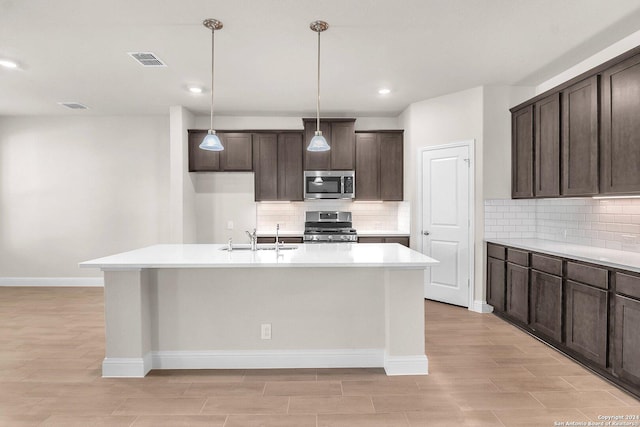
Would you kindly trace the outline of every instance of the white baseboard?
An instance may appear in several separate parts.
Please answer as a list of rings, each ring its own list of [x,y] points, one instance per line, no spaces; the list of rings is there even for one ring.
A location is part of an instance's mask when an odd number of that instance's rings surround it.
[[[11,287],[100,287],[104,286],[104,281],[103,277],[0,277],[0,286]]]
[[[420,356],[386,356],[385,359],[384,367],[386,374],[390,376],[403,375],[428,375],[428,360],[425,354]]]
[[[285,350],[263,351],[158,351],[152,352],[152,365],[154,369],[253,369],[276,368],[335,368],[358,367],[382,367],[384,363],[384,349],[341,349],[339,350]]]
[[[102,365],[102,377],[107,378],[133,377],[138,378],[144,377],[151,369],[152,363],[151,353],[147,353],[143,358],[104,358]]]
[[[488,304],[484,301],[479,300],[475,300],[469,310],[472,311],[479,313],[492,313],[493,311],[493,306],[492,306]]]

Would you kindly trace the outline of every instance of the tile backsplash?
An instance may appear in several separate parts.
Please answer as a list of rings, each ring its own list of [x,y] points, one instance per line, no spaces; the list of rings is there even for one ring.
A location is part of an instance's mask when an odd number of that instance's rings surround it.
[[[564,199],[489,200],[485,200],[484,206],[485,214],[485,238],[537,238],[627,251],[640,252],[640,199],[607,199],[570,198]]]
[[[256,216],[257,229],[261,232],[275,231],[275,227],[279,222],[281,231],[292,232],[304,232],[305,211],[323,210],[346,211],[352,212],[354,228],[359,231],[395,231],[408,234],[410,229],[410,202],[354,202],[337,200],[333,201],[327,200],[299,202],[263,202],[257,203]]]

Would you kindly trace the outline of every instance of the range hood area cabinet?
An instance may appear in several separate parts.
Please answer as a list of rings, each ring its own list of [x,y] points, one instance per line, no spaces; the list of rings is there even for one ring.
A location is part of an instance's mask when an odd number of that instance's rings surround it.
[[[329,151],[321,152],[310,152],[305,150],[304,157],[304,170],[354,170],[355,166],[355,119],[350,118],[348,119],[320,119],[320,129],[331,148]],[[304,118],[304,140],[306,144],[313,138],[317,125],[316,119]]]
[[[403,131],[367,131],[356,133],[356,154],[355,175],[356,189],[355,196],[356,200],[403,201]]]
[[[285,133],[253,133],[253,143],[255,182],[255,201],[303,201],[303,134],[299,132],[287,132]]]
[[[237,132],[219,132],[217,133],[225,149],[219,152],[203,150],[198,147],[208,132],[205,130],[188,130],[189,154],[189,172],[209,172],[232,171],[253,171],[253,154],[251,133]]]
[[[640,76],[640,46],[511,109],[512,117],[512,198],[563,197],[640,194],[640,135]]]

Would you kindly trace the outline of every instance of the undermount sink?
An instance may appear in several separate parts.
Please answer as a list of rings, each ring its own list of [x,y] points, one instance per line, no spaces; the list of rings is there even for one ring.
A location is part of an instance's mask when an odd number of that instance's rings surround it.
[[[232,251],[251,251],[250,245],[232,245]],[[275,251],[275,246],[271,245],[265,246],[260,246],[260,244],[257,248],[258,251],[268,250],[266,251]],[[279,250],[294,250],[299,247],[296,245],[288,245],[284,246],[280,246]],[[226,246],[219,248],[223,251],[227,251],[230,249]]]

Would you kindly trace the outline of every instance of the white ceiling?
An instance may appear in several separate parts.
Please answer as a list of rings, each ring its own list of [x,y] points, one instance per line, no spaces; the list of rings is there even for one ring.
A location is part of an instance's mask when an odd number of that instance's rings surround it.
[[[536,85],[616,41],[640,29],[640,2],[633,0],[219,0],[0,0],[0,58],[14,59],[21,65],[19,70],[0,69],[0,115],[167,114],[171,105],[181,105],[205,115],[209,110],[209,94],[193,95],[185,90],[190,83],[210,87],[210,31],[201,25],[204,18],[218,18],[225,26],[216,35],[216,68],[215,97],[216,114],[241,115],[315,114],[317,35],[308,28],[311,20],[325,19],[331,26],[322,36],[321,115],[396,115],[413,102],[481,85]],[[126,54],[132,51],[152,51],[168,64],[168,68],[143,68]],[[90,106],[90,111],[72,111],[56,104],[70,100]],[[384,86],[393,90],[388,96],[377,95],[377,89]]]

